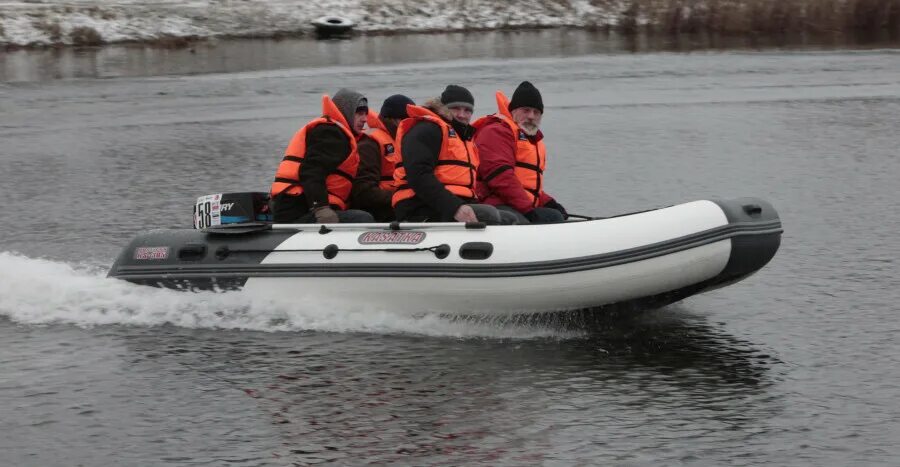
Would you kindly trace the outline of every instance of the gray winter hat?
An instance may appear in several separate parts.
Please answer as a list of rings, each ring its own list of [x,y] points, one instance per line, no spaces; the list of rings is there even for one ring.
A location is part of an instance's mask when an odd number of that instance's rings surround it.
[[[332,98],[332,100],[346,120],[349,125],[353,126],[354,115],[359,108],[368,109],[367,99],[359,92],[345,88],[341,88]]]

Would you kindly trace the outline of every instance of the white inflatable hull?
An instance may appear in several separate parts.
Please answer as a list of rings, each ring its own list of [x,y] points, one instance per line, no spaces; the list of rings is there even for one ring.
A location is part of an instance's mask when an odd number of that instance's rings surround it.
[[[486,278],[420,277],[388,278],[384,277],[348,278],[336,279],[310,277],[299,281],[295,278],[250,278],[244,288],[284,300],[310,296],[318,300],[325,300],[338,306],[357,307],[377,306],[410,313],[432,311],[460,314],[515,314],[577,309],[627,301],[685,287],[716,276],[727,264],[731,247],[729,240],[666,256],[613,267],[550,275]],[[405,282],[399,291],[395,285],[398,280]],[[391,296],[385,292],[396,290]]]
[[[742,279],[759,269],[771,259],[780,244],[781,224],[773,208],[759,199],[743,199],[726,202],[699,201],[607,219],[549,225],[483,226],[457,224],[277,225],[239,235],[229,231],[156,231],[137,238],[125,249],[109,275],[142,284],[199,289],[242,289],[283,301],[296,300],[299,305],[308,300],[333,304],[336,310],[351,308],[376,308],[408,313],[434,312],[475,315],[536,313],[580,309],[617,304],[661,305]],[[166,258],[147,259],[147,251],[160,256],[165,248]]]

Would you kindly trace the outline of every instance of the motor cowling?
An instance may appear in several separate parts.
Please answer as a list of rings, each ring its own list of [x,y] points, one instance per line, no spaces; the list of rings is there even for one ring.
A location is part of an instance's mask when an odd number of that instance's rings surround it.
[[[211,194],[198,197],[193,207],[193,228],[198,229],[205,229],[213,226],[254,222],[272,222],[272,216],[269,205],[269,194],[264,192],[237,192],[235,193],[225,193]]]

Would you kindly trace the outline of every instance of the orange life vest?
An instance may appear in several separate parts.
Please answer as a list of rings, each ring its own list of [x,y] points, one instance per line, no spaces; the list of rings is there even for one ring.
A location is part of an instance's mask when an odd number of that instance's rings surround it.
[[[427,121],[437,124],[442,132],[442,138],[440,151],[434,172],[436,179],[443,184],[447,190],[457,196],[464,198],[476,198],[475,188],[478,157],[473,141],[463,141],[446,121],[431,111],[423,107],[407,105],[409,118],[403,120],[399,126],[396,139],[397,143],[397,152],[402,156],[402,136],[420,121]],[[395,182],[397,189],[392,198],[392,205],[396,206],[399,202],[416,196],[414,192],[407,183],[405,170],[401,160],[396,166],[394,173]]]
[[[508,109],[509,101],[503,93],[498,90],[496,97],[498,108],[498,113],[480,118],[472,124],[477,129],[482,127],[489,123],[498,121],[504,124],[511,130],[516,142],[514,173],[531,199],[532,205],[538,207],[543,185],[543,174],[546,162],[546,148],[542,140],[533,143],[513,119],[511,113]]]
[[[347,157],[334,171],[327,175],[325,182],[328,194],[328,202],[342,210],[347,209],[347,202],[359,164],[356,139],[344,117],[330,98],[325,94],[322,103],[322,116],[309,122],[294,135],[277,170],[270,192],[271,197],[284,193],[295,196],[302,194],[304,190],[300,184],[300,175],[301,165],[306,153],[306,137],[309,131],[319,125],[326,124],[337,125],[349,139],[351,150]]]
[[[399,152],[396,151],[394,138],[392,137],[383,123],[374,112],[370,110],[367,120],[369,128],[365,134],[376,142],[379,147],[381,158],[381,171],[379,187],[383,190],[390,191],[394,191],[395,187],[395,183],[393,174],[396,162],[399,162]]]

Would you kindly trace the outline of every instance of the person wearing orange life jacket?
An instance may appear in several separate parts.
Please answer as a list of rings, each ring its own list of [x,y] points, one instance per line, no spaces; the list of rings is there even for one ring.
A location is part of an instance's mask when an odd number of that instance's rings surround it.
[[[515,223],[515,217],[508,213],[503,214],[494,207],[478,203],[476,192],[478,153],[472,141],[474,129],[469,123],[474,107],[474,97],[466,88],[449,84],[439,98],[431,99],[422,106],[408,106],[407,110],[409,117],[400,123],[396,139],[401,158],[394,171],[396,189],[392,201],[397,219],[401,221],[418,222],[483,222],[491,224]]]
[[[277,170],[270,192],[272,200],[273,215],[275,223],[356,223],[373,222],[372,215],[363,211],[347,209],[353,179],[356,174],[359,163],[356,140],[363,130],[368,112],[367,100],[361,93],[342,88],[333,97],[323,96],[322,116],[310,121],[294,135]]]
[[[399,157],[394,139],[400,121],[408,117],[406,107],[415,104],[410,98],[396,93],[386,99],[377,115],[370,109],[367,122],[369,127],[359,141],[358,148],[360,163],[351,193],[351,207],[372,213],[377,222],[386,222],[394,220],[394,213],[391,201],[395,188],[393,174],[395,164]]]
[[[474,123],[476,130],[475,141],[480,156],[478,194],[482,201],[504,211],[515,213],[519,218],[520,223],[534,223],[538,224],[562,222],[569,216],[564,208],[544,191],[544,172],[546,160],[546,151],[540,126],[544,108],[540,92],[529,81],[523,81],[514,92],[512,100],[508,102],[503,92],[497,91],[498,112],[480,119]]]

